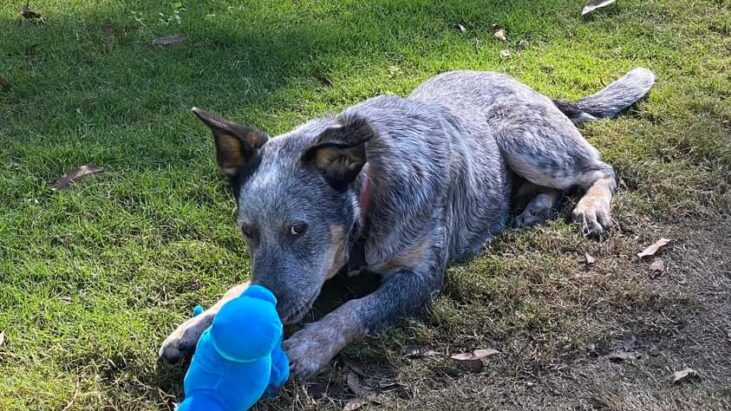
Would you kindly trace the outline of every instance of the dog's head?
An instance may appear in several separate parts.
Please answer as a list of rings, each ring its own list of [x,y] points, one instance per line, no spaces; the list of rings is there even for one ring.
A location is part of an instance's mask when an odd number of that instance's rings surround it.
[[[286,323],[297,322],[311,307],[326,280],[335,275],[346,262],[348,240],[359,213],[353,185],[366,161],[366,142],[372,138],[373,132],[364,119],[346,116],[312,122],[282,136],[271,139],[262,131],[230,121],[194,108],[194,112],[213,132],[219,165],[223,173],[228,176],[238,205],[237,223],[249,246],[253,270],[252,283],[263,285],[272,290],[277,297],[279,314]]]

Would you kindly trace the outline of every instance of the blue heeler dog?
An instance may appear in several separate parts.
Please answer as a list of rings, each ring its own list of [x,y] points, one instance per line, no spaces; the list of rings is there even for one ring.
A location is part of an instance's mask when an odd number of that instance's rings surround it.
[[[308,377],[327,365],[347,344],[400,317],[416,313],[441,290],[447,263],[476,250],[508,226],[513,188],[522,196],[533,196],[515,220],[517,226],[535,225],[550,217],[562,191],[577,188],[586,191],[573,211],[586,236],[599,237],[611,227],[610,204],[616,184],[612,167],[600,160],[600,153],[584,139],[574,124],[614,116],[644,96],[654,83],[654,74],[647,69],[636,68],[598,93],[573,103],[554,101],[504,74],[463,71],[449,72],[435,76],[414,90],[409,97],[379,96],[352,107],[338,115],[312,121],[272,140],[263,132],[193,108],[194,113],[213,131],[220,168],[229,178],[238,203],[237,223],[249,246],[253,270],[252,283],[264,285],[277,294],[279,316],[287,323],[299,322],[310,309],[325,282],[341,270],[353,274],[364,270],[381,275],[380,288],[363,298],[351,300],[315,322],[307,324],[284,343],[296,377]],[[172,362],[193,350],[201,333],[210,323],[219,306],[245,289],[246,284],[232,288],[214,307],[180,325],[163,343],[159,355]]]

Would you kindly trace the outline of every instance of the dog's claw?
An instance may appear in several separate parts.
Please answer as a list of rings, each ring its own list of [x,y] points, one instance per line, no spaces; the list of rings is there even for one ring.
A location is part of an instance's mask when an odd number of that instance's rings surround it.
[[[176,363],[192,355],[199,339],[204,330],[209,326],[213,316],[203,313],[186,321],[177,328],[174,332],[170,334],[162,344],[159,353],[160,359],[167,363],[172,364]]]
[[[609,231],[612,225],[609,210],[609,206],[602,202],[592,201],[585,201],[582,199],[573,211],[573,220],[582,224],[582,232],[585,237],[597,239],[602,239]]]
[[[290,370],[295,379],[302,381],[314,376],[327,366],[330,362],[345,345],[343,339],[339,336],[334,328],[322,323],[322,321],[307,324],[283,343],[283,347],[287,355],[290,362]]]

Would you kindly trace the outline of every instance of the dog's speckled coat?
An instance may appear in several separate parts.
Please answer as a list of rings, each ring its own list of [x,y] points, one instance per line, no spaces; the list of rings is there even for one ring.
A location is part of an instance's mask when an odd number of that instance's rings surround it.
[[[574,103],[553,101],[504,74],[466,71],[443,73],[423,83],[407,97],[379,96],[352,107],[337,116],[312,121],[278,138],[268,139],[257,130],[196,110],[215,135],[221,169],[230,177],[239,205],[238,222],[249,244],[253,261],[253,282],[270,287],[278,297],[280,315],[288,322],[297,322],[311,306],[325,281],[346,262],[351,241],[364,235],[367,270],[382,274],[383,282],[374,293],[349,302],[294,334],[285,344],[295,376],[308,376],[320,370],[346,345],[387,322],[419,311],[441,288],[447,263],[476,249],[507,227],[514,174],[526,181],[521,191],[536,192],[523,213],[516,218],[516,224],[526,226],[546,220],[561,191],[577,187],[586,191],[573,212],[587,236],[601,236],[611,225],[610,204],[616,180],[612,168],[600,160],[600,153],[583,138],[574,124],[616,115],[649,92],[654,80],[653,72],[639,67],[598,93]],[[160,355],[171,361],[192,350],[199,336],[216,313],[218,305],[183,324],[163,344]],[[370,209],[359,210],[365,178],[370,178]],[[365,228],[358,223],[361,212],[367,212]],[[243,286],[236,287],[222,301],[239,293]]]

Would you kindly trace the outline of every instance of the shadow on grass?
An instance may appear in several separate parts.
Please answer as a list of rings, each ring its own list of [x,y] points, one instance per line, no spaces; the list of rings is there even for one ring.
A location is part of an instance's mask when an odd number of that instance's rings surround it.
[[[541,33],[542,27],[524,16],[542,15],[551,2],[430,2],[391,3],[369,2],[307,7],[289,13],[287,18],[267,11],[268,5],[247,5],[248,9],[231,11],[222,5],[191,3],[180,26],[160,23],[158,13],[171,13],[167,5],[121,2],[82,11],[40,10],[47,19],[44,25],[21,24],[15,19],[0,20],[0,46],[6,59],[2,68],[12,85],[11,91],[0,93],[0,109],[10,149],[9,157],[35,158],[37,145],[58,143],[88,149],[115,151],[120,168],[192,161],[201,153],[185,148],[192,143],[189,136],[203,133],[188,111],[193,104],[258,125],[283,130],[297,121],[277,122],[270,112],[303,110],[297,106],[297,92],[307,93],[331,87],[325,79],[339,72],[346,76],[376,67],[385,69],[391,61],[416,58],[403,56],[403,46],[411,46],[415,55],[449,47],[450,40],[470,44],[474,35],[487,35],[492,22],[508,20],[514,33]],[[99,373],[112,401],[120,394],[119,378],[129,379],[121,385],[129,397],[144,397],[155,403],[169,400],[168,395],[179,396],[184,367],[143,367],[148,355],[130,352],[126,368],[112,367]],[[329,285],[316,309],[320,314],[363,291],[349,290],[353,283],[337,280]],[[188,41],[168,48],[152,47],[152,38],[183,32]],[[358,87],[345,98],[329,101],[339,106],[367,96],[379,87]],[[458,41],[457,23],[469,28],[471,34]],[[448,60],[435,68],[449,69]]]

